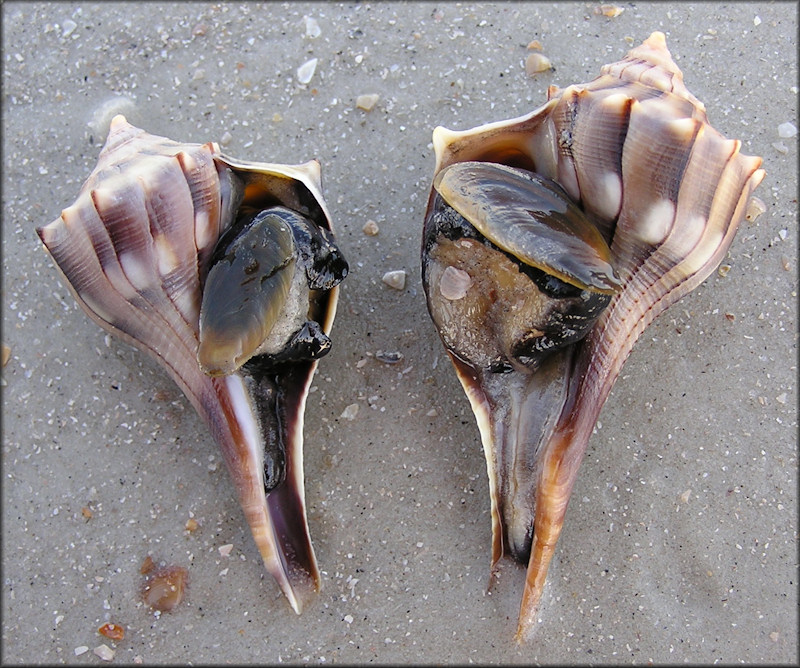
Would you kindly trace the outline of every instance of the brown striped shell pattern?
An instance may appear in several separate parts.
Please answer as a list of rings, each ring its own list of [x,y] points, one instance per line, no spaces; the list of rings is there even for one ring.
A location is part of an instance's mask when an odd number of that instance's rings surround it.
[[[581,460],[603,404],[637,338],[661,312],[700,284],[719,265],[732,241],[752,191],[764,177],[760,159],[740,154],[741,141],[726,139],[709,124],[703,104],[688,91],[659,31],[618,62],[602,67],[600,76],[589,83],[549,89],[547,102],[527,115],[462,131],[434,129],[435,169],[423,230],[422,271],[428,309],[476,416],[489,474],[493,538],[492,567],[506,554],[528,566],[516,636],[519,641],[529,637]]]
[[[303,466],[303,421],[306,399],[317,362],[329,349],[339,284],[349,268],[334,240],[329,214],[321,192],[319,164],[314,160],[298,166],[240,161],[221,154],[217,143],[181,143],[146,133],[117,115],[96,166],[73,205],[64,210],[59,218],[37,231],[72,294],[90,318],[107,331],[151,355],[177,383],[207,425],[220,448],[262,560],[297,613],[319,589],[319,573],[306,521]]]

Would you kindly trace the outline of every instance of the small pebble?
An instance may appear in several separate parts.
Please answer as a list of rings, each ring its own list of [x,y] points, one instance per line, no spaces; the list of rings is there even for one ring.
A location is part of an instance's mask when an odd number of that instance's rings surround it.
[[[789,122],[785,122],[778,126],[778,133],[781,138],[791,138],[797,135],[797,127],[793,123]]]
[[[377,94],[361,94],[356,99],[356,108],[366,111],[371,111],[377,103],[380,96]]]
[[[603,4],[597,7],[596,7],[594,11],[595,15],[602,15],[610,18],[614,18],[620,15],[624,12],[624,8],[615,5],[609,4]]]
[[[376,359],[384,363],[389,364],[396,364],[403,360],[404,356],[401,352],[397,351],[378,351],[375,355]]]
[[[308,16],[304,16],[303,19],[305,26],[305,36],[309,38],[314,39],[321,35],[321,29],[316,19]]]
[[[530,76],[552,69],[552,64],[549,58],[540,53],[535,52],[528,55],[525,62],[526,73]]]
[[[219,554],[223,557],[228,557],[231,553],[233,548],[233,544],[226,544],[218,548]]]
[[[5,344],[2,344],[2,367],[5,367],[9,361],[11,350],[9,346]]]
[[[70,36],[77,27],[77,25],[72,19],[68,19],[63,22],[62,27],[63,31],[62,34],[64,38]]]
[[[755,26],[759,26],[762,22],[761,18],[757,15],[756,15],[753,20],[754,27]]]
[[[393,289],[402,290],[405,288],[406,276],[406,272],[403,270],[393,270],[385,273],[382,278],[383,282]]]
[[[115,652],[105,644],[101,644],[101,645],[93,649],[93,653],[98,656],[101,660],[110,661],[114,659]]]
[[[308,84],[311,80],[315,72],[318,61],[317,57],[306,62],[298,68],[296,73],[299,83],[304,84]]]
[[[83,645],[85,646],[79,646],[74,648],[74,652],[75,656],[79,656],[87,652],[89,648],[88,647],[88,646]]]
[[[359,404],[354,403],[345,407],[340,416],[341,419],[351,420],[355,419],[359,409]]]
[[[231,133],[227,131],[225,132],[224,132],[219,141],[220,145],[223,146],[228,146],[231,142],[233,138]]]
[[[786,155],[789,151],[788,147],[782,142],[773,142],[772,145],[775,150],[780,153]]]
[[[769,634],[769,638],[774,642],[777,642],[779,639],[779,633],[775,631],[774,631]]]
[[[366,222],[362,228],[363,233],[369,236],[376,236],[379,232],[379,226],[375,221],[370,219],[366,221]]]

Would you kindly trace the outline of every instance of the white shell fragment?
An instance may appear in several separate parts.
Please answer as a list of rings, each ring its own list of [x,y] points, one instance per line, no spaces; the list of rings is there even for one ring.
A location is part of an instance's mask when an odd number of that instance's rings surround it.
[[[362,228],[362,232],[368,236],[376,236],[379,232],[379,227],[376,221],[371,219],[367,220]]]
[[[749,222],[753,222],[767,210],[765,202],[759,197],[754,196],[749,199],[745,215],[745,219]]]
[[[322,31],[316,19],[308,16],[304,16],[303,19],[305,27],[305,36],[309,38],[314,39],[320,36]]]
[[[340,415],[340,418],[345,419],[350,421],[354,420],[357,415],[359,410],[359,405],[356,403],[347,405]]]
[[[406,272],[403,270],[393,270],[385,273],[382,278],[383,282],[393,289],[402,290],[405,288],[406,278]]]
[[[439,286],[440,292],[445,299],[453,301],[463,299],[466,295],[473,282],[469,274],[465,271],[449,265],[442,274]]]
[[[105,644],[101,644],[101,645],[93,649],[93,653],[97,656],[104,661],[112,661],[115,655],[115,651],[110,648]]]
[[[552,69],[552,63],[548,57],[540,53],[535,52],[528,55],[525,62],[526,73],[530,76]]]
[[[317,66],[318,60],[317,58],[312,58],[298,67],[296,74],[299,83],[304,84],[308,84],[313,77]]]
[[[366,111],[370,111],[374,108],[380,98],[379,94],[365,94],[359,95],[356,99],[356,108]]]
[[[791,138],[797,136],[797,127],[793,123],[789,122],[784,122],[778,126],[778,133],[781,138]]]

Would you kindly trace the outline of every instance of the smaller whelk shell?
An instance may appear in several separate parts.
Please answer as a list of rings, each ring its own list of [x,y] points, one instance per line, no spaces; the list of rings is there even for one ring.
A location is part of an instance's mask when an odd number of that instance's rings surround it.
[[[203,419],[220,448],[263,561],[297,613],[319,588],[319,573],[307,526],[303,485],[302,427],[305,404],[318,359],[328,352],[339,284],[349,269],[335,243],[330,218],[321,193],[319,164],[314,161],[299,165],[247,162],[223,156],[217,143],[181,143],[146,133],[116,116],[95,169],[84,184],[75,203],[63,211],[59,218],[36,231],[77,302],[97,324],[153,357],[170,374]]]

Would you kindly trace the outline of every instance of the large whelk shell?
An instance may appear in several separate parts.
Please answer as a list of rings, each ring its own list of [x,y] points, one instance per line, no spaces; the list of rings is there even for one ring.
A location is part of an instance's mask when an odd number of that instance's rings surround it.
[[[686,88],[661,33],[656,32],[619,62],[603,67],[600,76],[590,83],[549,90],[549,102],[527,115],[458,132],[437,127],[432,135],[437,160],[423,231],[422,268],[428,307],[476,416],[487,461],[492,505],[493,565],[506,553],[528,565],[516,638],[521,639],[530,631],[582,457],[601,409],[636,339],[658,314],[702,282],[717,267],[731,243],[751,193],[764,177],[760,159],[739,154],[740,142],[727,139],[709,125],[703,105]]]
[[[177,383],[208,426],[223,455],[264,563],[297,613],[319,586],[319,574],[306,520],[303,480],[302,428],[306,398],[318,358],[328,350],[338,294],[337,283],[347,274],[347,265],[332,238],[331,221],[321,193],[319,164],[313,161],[298,166],[238,161],[221,154],[216,143],[196,144],[180,143],[144,132],[117,115],[96,166],[73,205],[64,210],[59,218],[37,231],[78,303],[98,325],[154,357]]]

